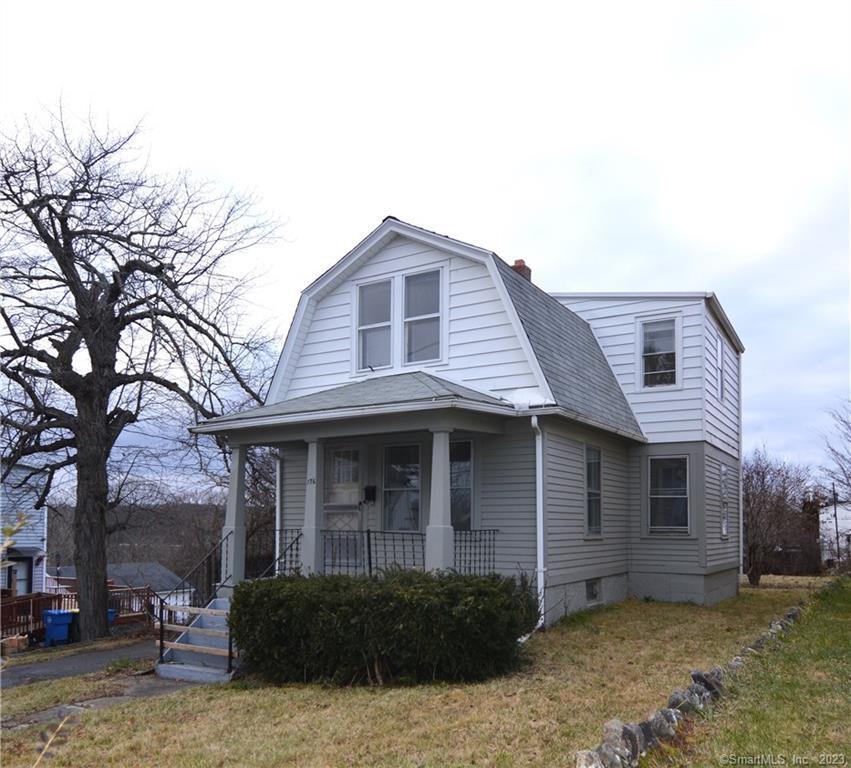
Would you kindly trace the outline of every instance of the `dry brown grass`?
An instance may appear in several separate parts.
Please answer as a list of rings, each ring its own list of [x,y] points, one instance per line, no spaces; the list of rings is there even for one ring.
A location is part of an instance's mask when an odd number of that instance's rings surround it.
[[[762,575],[759,587],[751,587],[748,582],[747,576],[740,577],[740,583],[743,588],[752,589],[796,589],[817,590],[827,585],[835,577],[827,576],[795,576],[773,575]]]
[[[201,687],[84,716],[52,763],[57,766],[239,766],[555,766],[573,766],[575,751],[598,743],[602,722],[614,716],[633,721],[664,702],[672,688],[686,683],[690,669],[726,661],[774,617],[806,595],[806,590],[750,590],[713,608],[633,601],[574,617],[528,642],[526,667],[514,674],[482,684],[340,689],[311,685],[268,686],[249,683]],[[3,740],[5,766],[25,765],[30,758],[34,734],[22,731]]]
[[[3,668],[24,664],[37,663],[43,661],[52,660],[89,652],[113,649],[135,644],[144,638],[153,636],[151,630],[147,628],[136,633],[115,637],[103,638],[97,640],[47,648],[40,648],[21,652],[10,656],[4,663]]]

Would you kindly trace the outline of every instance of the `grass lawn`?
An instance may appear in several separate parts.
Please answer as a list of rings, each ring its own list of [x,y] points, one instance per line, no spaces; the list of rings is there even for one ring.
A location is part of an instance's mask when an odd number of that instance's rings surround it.
[[[28,664],[48,660],[53,660],[82,653],[112,649],[134,644],[147,637],[153,637],[151,630],[147,629],[133,634],[59,646],[29,650],[14,654],[4,662],[3,668],[24,664]]]
[[[696,723],[684,747],[652,762],[656,766],[715,766],[733,763],[729,756],[750,757],[767,756],[784,757],[787,765],[793,765],[796,756],[812,765],[848,765],[851,761],[851,579],[847,578],[816,597],[812,606],[784,639],[780,647],[749,662],[727,699],[704,720]],[[842,756],[832,762],[822,757],[830,755]]]
[[[636,721],[664,702],[672,688],[685,684],[690,669],[726,661],[775,617],[809,593],[807,589],[743,589],[740,596],[712,608],[633,601],[578,615],[528,642],[526,666],[512,675],[481,684],[339,689],[313,685],[270,686],[249,682],[197,687],[149,700],[141,700],[84,715],[50,763],[55,766],[263,766],[467,766],[574,766],[574,751],[598,744],[602,722],[612,717]],[[30,729],[4,735],[3,766],[29,765],[38,733]]]
[[[151,662],[146,660],[117,659],[102,672],[43,681],[18,686],[0,691],[0,712],[3,720],[24,714],[41,711],[62,704],[72,703],[121,693],[120,676],[151,667]]]

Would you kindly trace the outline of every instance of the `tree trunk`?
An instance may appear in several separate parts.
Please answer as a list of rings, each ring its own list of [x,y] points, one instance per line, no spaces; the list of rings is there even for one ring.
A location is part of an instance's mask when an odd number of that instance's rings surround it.
[[[758,588],[762,573],[762,565],[760,556],[756,551],[756,547],[750,547],[748,554],[748,565],[747,576],[750,585]]]
[[[86,641],[110,635],[107,615],[108,603],[106,541],[106,514],[108,502],[108,486],[107,463],[109,452],[106,428],[106,410],[97,408],[93,403],[78,404],[80,431],[78,437],[76,505],[73,526],[81,640]]]

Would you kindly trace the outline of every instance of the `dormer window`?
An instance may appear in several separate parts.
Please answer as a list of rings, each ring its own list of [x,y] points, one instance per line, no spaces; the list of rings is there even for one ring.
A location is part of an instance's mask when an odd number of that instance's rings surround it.
[[[390,366],[392,361],[391,354],[391,308],[392,284],[390,279],[378,282],[360,285],[358,289],[358,369],[363,370],[371,370]]]
[[[644,388],[677,385],[676,332],[676,324],[674,318],[655,321],[647,321],[642,324],[642,384]]]
[[[408,275],[404,279],[404,359],[406,363],[430,361],[440,359],[440,270]]]

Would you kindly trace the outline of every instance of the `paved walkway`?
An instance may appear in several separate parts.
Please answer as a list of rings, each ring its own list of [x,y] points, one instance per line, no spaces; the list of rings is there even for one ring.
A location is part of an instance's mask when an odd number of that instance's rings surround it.
[[[157,651],[153,638],[149,638],[133,644],[101,650],[82,651],[73,655],[61,657],[54,660],[48,659],[26,664],[16,664],[0,671],[0,687],[5,688],[41,681],[85,674],[101,670],[114,661],[120,659],[156,659]]]

